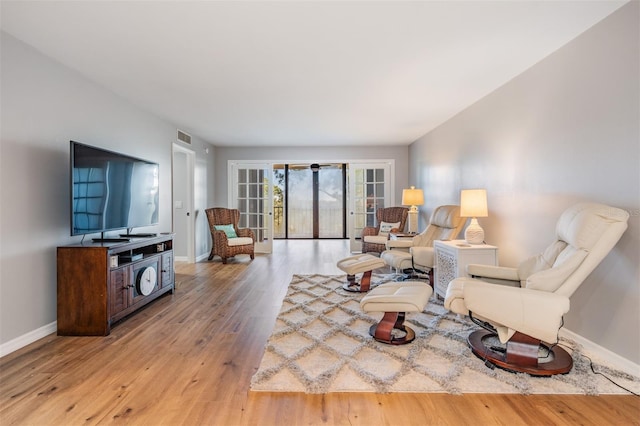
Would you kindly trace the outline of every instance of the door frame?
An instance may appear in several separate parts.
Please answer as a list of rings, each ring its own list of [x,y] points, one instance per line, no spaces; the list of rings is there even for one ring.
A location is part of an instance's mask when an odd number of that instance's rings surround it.
[[[384,204],[386,208],[395,205],[395,160],[366,160],[358,161],[356,160],[348,162],[348,210],[348,231],[350,250],[352,252],[362,252],[362,241],[356,236],[355,227],[355,212],[356,208],[355,185],[355,170],[363,168],[384,168],[388,172],[388,176],[385,175],[384,183],[385,187]]]
[[[256,241],[254,245],[255,252],[260,253],[271,253],[273,249],[273,207],[272,203],[273,193],[273,162],[249,161],[239,161],[229,160],[227,166],[228,178],[227,176],[228,188],[228,204],[229,208],[238,208],[237,204],[238,196],[238,169],[242,168],[253,169],[263,169],[267,178],[267,194],[263,201],[263,210],[264,228],[265,232],[262,241]]]
[[[195,225],[194,202],[195,162],[195,152],[174,142],[172,145],[172,165],[171,169],[172,183],[172,231],[175,232],[176,210],[175,205],[176,201],[173,189],[176,179],[174,167],[175,155],[178,151],[186,155],[186,163],[187,175],[185,180],[186,184],[186,190],[187,198],[184,208],[186,211],[186,238],[187,256],[176,256],[175,259],[179,261],[186,261],[189,263],[195,263]],[[181,238],[178,232],[173,238]]]

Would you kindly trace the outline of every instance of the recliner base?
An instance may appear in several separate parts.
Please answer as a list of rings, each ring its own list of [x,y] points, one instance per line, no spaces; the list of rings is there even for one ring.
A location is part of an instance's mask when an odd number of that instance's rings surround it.
[[[502,369],[513,372],[521,372],[536,376],[549,376],[557,374],[566,374],[571,370],[573,363],[571,356],[562,348],[558,346],[552,346],[524,334],[517,332],[507,343],[506,349],[490,346],[485,342],[492,337],[498,338],[496,334],[485,330],[477,330],[469,335],[468,342],[474,354],[478,357]],[[553,360],[540,363],[538,357],[538,351],[541,346],[547,350],[553,356]]]

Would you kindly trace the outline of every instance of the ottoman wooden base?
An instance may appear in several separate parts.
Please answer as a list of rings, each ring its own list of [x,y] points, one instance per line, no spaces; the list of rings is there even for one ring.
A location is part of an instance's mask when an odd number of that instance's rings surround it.
[[[366,295],[360,303],[362,309],[366,312],[384,312],[383,318],[369,329],[369,334],[377,341],[388,344],[399,345],[410,343],[415,339],[415,332],[409,327],[404,324],[406,312],[422,312],[427,304],[433,290],[427,283],[416,281],[407,281],[402,283],[395,282],[380,285]]]
[[[371,326],[368,333],[377,341],[384,343],[395,345],[400,345],[410,343],[415,339],[415,332],[409,327],[404,324],[405,316],[405,312],[386,312],[384,316],[380,322]],[[393,329],[400,330],[403,334],[394,336]]]
[[[352,292],[368,292],[371,287],[371,277],[373,270],[385,266],[383,259],[367,254],[360,254],[342,259],[337,263],[337,267],[347,273],[347,282],[343,286],[344,290]],[[357,282],[355,276],[360,273],[363,274],[359,283]]]

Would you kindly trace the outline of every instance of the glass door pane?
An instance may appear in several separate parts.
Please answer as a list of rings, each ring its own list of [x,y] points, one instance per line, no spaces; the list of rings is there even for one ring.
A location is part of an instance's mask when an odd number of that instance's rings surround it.
[[[288,231],[288,238],[313,238],[313,197],[312,172],[308,165],[290,165],[288,169],[287,213]]]
[[[323,165],[318,172],[318,201],[319,209],[318,213],[319,227],[319,238],[344,238],[344,189],[342,165],[337,164],[335,165]]]
[[[285,164],[273,164],[273,171],[273,234],[274,238],[286,238],[286,220],[285,211],[286,201],[285,199],[286,193],[285,182],[286,184],[285,175]]]

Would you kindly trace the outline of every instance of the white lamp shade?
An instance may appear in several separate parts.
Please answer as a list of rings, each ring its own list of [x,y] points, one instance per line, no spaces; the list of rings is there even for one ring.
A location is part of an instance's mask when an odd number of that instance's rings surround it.
[[[402,200],[402,205],[411,206],[416,206],[424,204],[424,197],[423,190],[419,189],[415,189],[415,187],[411,185],[410,189],[403,189]]]
[[[486,189],[470,189],[470,190],[461,190],[460,213],[460,217],[487,217],[488,215]]]

